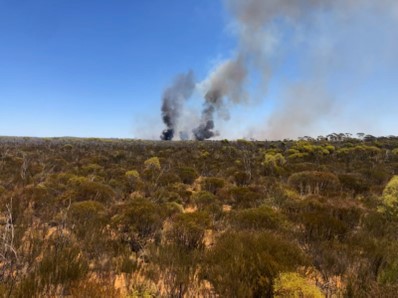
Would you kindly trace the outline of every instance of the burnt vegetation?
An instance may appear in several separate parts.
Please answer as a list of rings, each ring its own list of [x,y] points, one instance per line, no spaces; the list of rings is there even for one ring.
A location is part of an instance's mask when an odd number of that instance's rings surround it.
[[[170,142],[130,140],[60,138],[48,139],[24,138],[0,138],[0,235],[0,296],[12,297],[255,297],[396,297],[398,280],[398,137],[376,137],[361,135],[357,138],[344,134],[333,134],[325,137],[270,142],[262,141],[192,141]]]

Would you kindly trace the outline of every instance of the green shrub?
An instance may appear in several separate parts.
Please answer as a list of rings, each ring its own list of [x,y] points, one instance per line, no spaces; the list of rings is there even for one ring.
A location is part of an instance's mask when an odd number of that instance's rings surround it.
[[[27,198],[32,205],[35,211],[39,211],[39,210],[43,211],[47,209],[49,208],[47,207],[53,208],[54,206],[55,201],[55,197],[44,183],[42,183],[35,186],[27,186],[24,190],[24,192]]]
[[[340,190],[340,183],[338,177],[332,173],[327,172],[309,171],[303,171],[305,172],[296,173],[292,174],[288,179],[288,183],[302,194],[322,194],[326,195],[335,193]]]
[[[255,189],[248,187],[235,187],[229,190],[231,201],[232,199],[232,204],[237,208],[252,208],[257,206],[262,203],[263,197],[260,193],[257,193]]]
[[[281,167],[285,165],[286,161],[284,157],[281,153],[269,152],[271,153],[266,153],[264,156],[264,160],[262,163],[263,165],[266,169],[267,174],[271,174],[272,175],[277,174],[281,171]]]
[[[95,201],[84,201],[80,202],[76,202],[71,205],[69,213],[71,222],[73,226],[73,229],[80,238],[83,238],[87,236],[94,236],[101,233],[105,225],[108,221],[108,218],[106,210],[103,204]]]
[[[137,170],[131,170],[126,172],[125,171],[125,175],[129,180],[133,180],[134,181],[140,179],[140,176]]]
[[[179,214],[175,217],[172,228],[167,237],[176,245],[184,247],[188,249],[199,249],[204,247],[204,243],[203,240],[206,228],[208,228],[210,223],[209,217],[206,213],[199,212],[187,213]]]
[[[140,237],[150,237],[155,235],[155,233],[159,232],[162,227],[165,214],[163,208],[157,204],[153,203],[146,199],[141,198],[137,198],[130,203],[125,206],[122,210],[121,221],[127,228],[137,232]]]
[[[350,191],[354,193],[355,194],[360,194],[369,191],[370,187],[370,185],[361,175],[357,174],[342,174],[338,176],[338,177],[342,187],[345,191]]]
[[[279,215],[269,207],[265,206],[262,206],[258,208],[247,209],[236,211],[230,214],[230,219],[232,226],[236,229],[258,230],[269,229],[276,229],[281,228],[284,224],[283,216]]]
[[[288,297],[297,298],[301,297],[316,298],[321,298],[325,297],[325,296],[318,287],[313,284],[298,273],[291,272],[289,273],[281,273],[275,281],[275,297]]]
[[[207,206],[217,201],[217,199],[215,195],[209,192],[205,191],[202,191],[195,194],[194,194],[192,198],[194,203],[195,203],[199,210],[204,210],[206,207]]]
[[[251,175],[250,176],[247,172],[237,171],[239,172],[235,172],[233,176],[235,183],[239,186],[247,185],[250,181]]]
[[[207,191],[211,193],[216,194],[218,190],[220,190],[225,185],[225,181],[223,179],[214,177],[207,177],[205,178],[204,178],[201,184],[203,190]]]
[[[188,290],[196,285],[198,263],[200,260],[200,253],[196,250],[190,250],[185,247],[171,243],[162,245],[162,247],[153,248],[151,252],[151,258],[157,266],[155,272],[147,272],[147,277],[156,280],[160,277],[157,276],[161,271],[163,284],[166,291],[167,297],[186,297]],[[155,279],[152,275],[155,275]]]
[[[206,266],[203,266],[202,277],[210,281],[216,293],[222,297],[272,297],[274,280],[280,272],[295,271],[296,267],[305,263],[304,256],[294,244],[268,233],[257,233],[237,232],[232,231],[225,234],[219,239],[213,248],[208,251],[206,258]]]
[[[153,157],[148,159],[144,162],[144,164],[146,169],[150,169],[159,170],[161,169],[160,161],[158,157]]]
[[[89,165],[84,165],[82,168],[82,172],[84,175],[95,174],[101,174],[99,173],[103,172],[103,167],[97,164],[87,164]]]
[[[324,240],[341,239],[349,231],[349,227],[345,223],[338,219],[328,214],[315,212],[310,212],[302,215],[302,222],[304,225],[306,232],[305,231],[306,238],[312,241],[319,240]]]
[[[398,176],[394,176],[388,183],[385,188],[383,192],[382,199],[383,204],[388,208],[398,208]]]
[[[196,179],[198,176],[196,170],[190,167],[182,167],[178,169],[178,174],[182,182],[189,185],[193,183]]]
[[[201,211],[205,212],[211,216],[213,220],[217,220],[221,218],[222,214],[222,204],[218,198],[214,195],[211,193],[205,191],[201,191],[193,195],[193,201],[197,207],[199,211]]]
[[[160,176],[158,180],[158,184],[161,186],[167,186],[171,184],[179,183],[181,182],[180,177],[173,173],[164,173],[164,174]]]
[[[69,180],[68,185],[71,188],[63,195],[64,199],[70,199],[73,201],[85,201],[89,200],[98,201],[104,203],[110,203],[113,198],[114,198],[115,194],[111,187],[100,182],[92,181],[85,177],[74,177]]]

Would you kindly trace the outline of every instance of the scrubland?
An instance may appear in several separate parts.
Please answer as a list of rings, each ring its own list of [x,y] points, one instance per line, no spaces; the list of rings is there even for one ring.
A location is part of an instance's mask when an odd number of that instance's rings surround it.
[[[360,139],[342,135],[332,135],[326,138],[276,141],[249,141],[163,142],[135,140],[55,138],[51,139],[0,137],[0,294],[6,297],[324,297],[396,297],[398,287],[398,175],[398,137],[375,138],[370,136]]]

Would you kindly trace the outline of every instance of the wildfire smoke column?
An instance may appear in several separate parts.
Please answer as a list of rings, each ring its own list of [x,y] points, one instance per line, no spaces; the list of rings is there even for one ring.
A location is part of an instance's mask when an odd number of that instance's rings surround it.
[[[211,138],[218,135],[218,132],[213,130],[215,128],[214,119],[214,115],[216,112],[222,115],[225,120],[229,120],[229,112],[225,105],[224,100],[225,99],[229,100],[230,102],[237,103],[244,101],[246,97],[244,86],[247,74],[246,66],[242,57],[237,58],[232,60],[228,60],[220,64],[209,76],[202,84],[206,91],[204,98],[205,100],[201,116],[201,123],[192,131],[196,140],[203,140]]]
[[[160,135],[161,140],[166,140],[168,141],[174,139],[175,130],[179,120],[184,103],[187,100],[191,97],[193,92],[195,88],[195,84],[194,75],[192,71],[186,72],[188,73],[178,75],[174,80],[173,84],[167,88],[165,90],[163,94],[161,112],[163,121],[166,126],[166,130],[163,130],[161,137]]]

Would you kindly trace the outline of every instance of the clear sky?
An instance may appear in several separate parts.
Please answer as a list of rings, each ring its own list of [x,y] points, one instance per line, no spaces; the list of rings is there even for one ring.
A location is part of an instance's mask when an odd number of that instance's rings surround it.
[[[220,0],[111,0],[0,0],[0,135],[157,138],[163,128],[160,116],[161,94],[176,74],[193,69],[199,81],[203,80],[212,68],[221,60],[230,57],[237,45],[238,39],[234,34],[230,16]],[[284,120],[278,115],[278,106],[290,104],[289,100],[279,101],[279,97],[284,97],[283,85],[303,79],[307,81],[314,79],[313,70],[309,76],[307,60],[321,56],[331,39],[336,42],[328,49],[335,52],[330,57],[344,57],[329,66],[332,70],[327,77],[327,88],[334,90],[335,99],[322,120],[314,116],[314,122],[298,130],[296,134],[309,135],[332,132],[367,132],[381,135],[398,134],[398,67],[395,41],[390,41],[398,34],[388,34],[396,23],[387,21],[374,32],[369,32],[361,26],[365,18],[370,24],[379,20],[369,15],[360,18],[357,29],[355,23],[343,26],[336,39],[322,38],[338,31],[328,29],[327,16],[321,27],[326,33],[320,38],[313,29],[305,34],[305,39],[313,37],[323,50],[309,55],[307,42],[297,43],[297,31],[290,37],[289,28],[281,26],[277,48],[284,53],[276,60],[266,93],[254,97],[250,104],[231,107],[231,121],[219,121],[219,128],[226,137],[267,137],[267,126],[273,118],[278,125]],[[344,45],[344,40],[352,40],[355,35],[355,43],[369,49],[363,53]],[[195,94],[191,108],[200,106],[200,96]],[[302,109],[311,109],[311,101],[303,104]],[[285,108],[279,108],[284,114],[295,112]],[[287,132],[281,132],[277,137],[292,136]],[[353,64],[351,58],[359,56],[359,60]],[[285,131],[294,130],[287,126]],[[368,40],[377,37],[379,41]]]

